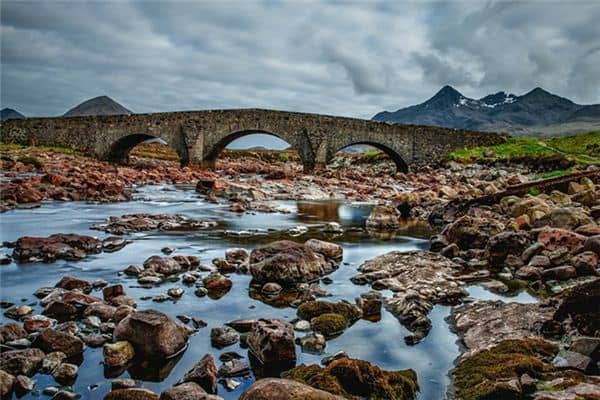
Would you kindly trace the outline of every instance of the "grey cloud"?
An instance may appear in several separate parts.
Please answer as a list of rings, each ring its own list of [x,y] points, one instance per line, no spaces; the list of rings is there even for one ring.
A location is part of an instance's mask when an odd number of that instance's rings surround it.
[[[260,1],[169,2],[123,1],[117,2],[75,1],[34,2],[5,0],[0,3],[1,69],[0,103],[30,115],[58,115],[85,99],[106,93],[136,112],[215,108],[263,107],[369,118],[381,109],[395,109],[425,100],[446,83],[455,85],[467,95],[478,96],[502,89],[519,93],[539,85],[577,101],[598,102],[600,95],[591,83],[600,81],[596,68],[598,53],[592,50],[597,45],[599,10],[595,3],[579,3],[577,7],[545,2],[520,3],[492,2],[488,4],[469,2],[425,3],[337,1],[290,2]]]

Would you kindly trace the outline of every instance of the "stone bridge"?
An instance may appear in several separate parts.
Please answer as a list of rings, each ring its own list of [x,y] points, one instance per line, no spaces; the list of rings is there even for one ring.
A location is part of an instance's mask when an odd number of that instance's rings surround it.
[[[426,164],[438,161],[454,149],[467,146],[496,144],[505,141],[504,137],[496,134],[426,126],[398,125],[359,119],[313,114],[256,109],[218,110],[103,116],[40,118],[3,121],[0,126],[1,141],[27,144],[50,145],[71,147],[102,160],[127,163],[129,151],[138,144],[151,138],[161,138],[179,154],[182,164],[199,164],[208,168],[214,168],[216,159],[229,143],[243,136],[256,133],[267,133],[281,138],[297,151],[307,172],[325,166],[335,153],[344,148],[356,144],[368,144],[387,152],[400,171],[406,171],[409,164]]]

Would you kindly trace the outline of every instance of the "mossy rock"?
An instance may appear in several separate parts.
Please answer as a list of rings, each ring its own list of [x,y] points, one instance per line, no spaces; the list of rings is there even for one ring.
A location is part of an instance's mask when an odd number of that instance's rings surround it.
[[[543,378],[546,374],[554,371],[553,366],[542,359],[552,359],[558,351],[558,347],[545,341],[537,339],[523,339],[521,340],[505,340],[488,350],[483,351],[461,361],[453,371],[454,383],[456,387],[458,398],[465,400],[480,400],[497,398],[499,388],[496,382],[517,378],[525,373],[535,378]]]
[[[326,337],[330,337],[338,335],[342,333],[346,329],[348,325],[348,321],[345,316],[335,313],[326,313],[311,319],[311,327],[313,330],[322,334]]]
[[[362,397],[375,400],[405,400],[414,399],[418,388],[416,373],[412,370],[394,371],[385,371],[366,361],[348,358],[341,358],[332,362],[325,368],[315,365],[301,365],[289,371],[283,373],[282,377],[299,381],[318,389],[322,390],[351,399]]]
[[[310,321],[314,318],[327,313],[333,313],[343,315],[350,324],[361,318],[362,313],[358,306],[344,302],[333,303],[324,301],[309,301],[303,303],[298,307],[297,314],[299,318]]]

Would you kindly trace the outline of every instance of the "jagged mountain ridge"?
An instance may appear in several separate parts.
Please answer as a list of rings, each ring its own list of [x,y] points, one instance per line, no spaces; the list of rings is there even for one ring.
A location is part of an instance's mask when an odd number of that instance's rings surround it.
[[[129,115],[133,113],[114,100],[107,96],[99,96],[85,101],[67,111],[63,116],[67,117],[97,115]]]
[[[390,112],[384,111],[375,115],[372,120],[394,123],[429,125],[485,131],[504,132],[525,135],[547,135],[563,133],[580,133],[600,128],[600,105],[579,105],[570,100],[550,93],[541,88],[536,88],[522,96],[501,92],[485,96],[479,99],[468,98],[452,87],[446,85],[436,95],[423,103]]]

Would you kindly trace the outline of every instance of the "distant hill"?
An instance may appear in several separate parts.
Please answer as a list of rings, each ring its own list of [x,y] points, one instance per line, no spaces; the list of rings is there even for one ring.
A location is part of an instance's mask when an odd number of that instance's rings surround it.
[[[521,96],[500,92],[488,95],[480,99],[467,98],[451,86],[444,86],[436,95],[423,103],[400,109],[394,112],[383,111],[375,115],[372,120],[392,123],[429,125],[485,131],[504,132],[516,135],[537,136],[573,133],[581,133],[600,129],[600,105],[579,105],[570,100],[550,93],[541,88],[536,88]]]
[[[0,111],[0,121],[3,121],[11,119],[25,119],[26,117],[22,114],[15,110],[10,108],[5,108]]]
[[[132,112],[107,96],[100,96],[85,101],[67,111],[63,116],[68,117],[98,115],[130,115]]]

